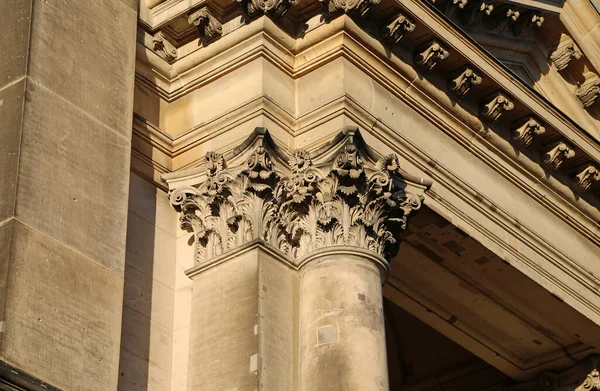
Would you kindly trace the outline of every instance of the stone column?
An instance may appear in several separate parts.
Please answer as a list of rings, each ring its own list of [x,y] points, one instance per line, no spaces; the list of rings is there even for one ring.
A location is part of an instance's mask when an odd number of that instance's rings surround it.
[[[54,1],[11,0],[2,3],[0,59],[0,377],[27,389],[37,386],[50,390],[52,386],[67,390],[113,390],[117,388],[127,213],[137,14],[137,2],[133,0],[75,1]]]
[[[300,331],[299,353],[300,369],[300,390],[389,390],[387,367],[385,332],[382,297],[382,282],[388,275],[387,263],[384,259],[370,252],[349,247],[324,249],[310,255],[300,273],[300,303],[299,307]]]
[[[300,149],[287,156],[277,148],[266,131],[260,129],[228,156],[209,153],[203,170],[167,175],[172,205],[181,213],[182,227],[194,233],[197,266],[187,272],[195,279],[190,354],[189,390],[235,389],[242,390],[387,390],[388,384],[381,286],[389,274],[388,260],[396,254],[400,232],[405,228],[408,218],[421,204],[420,194],[430,185],[425,181],[411,182],[401,173],[398,159],[394,154],[378,158],[365,143],[357,129],[346,129],[336,138],[312,153]],[[203,338],[214,333],[219,336],[215,341]],[[257,254],[248,251],[254,245],[261,249]]]

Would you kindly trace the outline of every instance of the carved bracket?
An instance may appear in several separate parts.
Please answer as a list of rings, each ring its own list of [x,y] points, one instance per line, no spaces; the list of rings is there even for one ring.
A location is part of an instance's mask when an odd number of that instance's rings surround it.
[[[583,54],[579,48],[575,43],[570,36],[563,34],[555,49],[550,56],[550,60],[554,63],[555,67],[560,71],[568,67],[568,66],[572,60],[581,58]]]
[[[585,381],[578,387],[573,391],[583,391],[600,390],[600,372],[596,369],[593,370],[588,374]]]
[[[463,96],[474,86],[478,85],[482,83],[482,79],[471,67],[467,66],[457,71],[448,81],[448,86],[449,90],[459,96]]]
[[[382,28],[381,33],[382,38],[387,41],[393,44],[399,43],[403,36],[407,33],[414,31],[416,26],[415,24],[403,15],[399,13],[393,20]]]
[[[516,36],[521,37],[525,37],[530,35],[534,29],[538,29],[542,26],[544,22],[544,18],[539,11],[527,11],[520,16],[513,25],[513,30]]]
[[[200,37],[204,42],[209,42],[216,39],[222,35],[222,25],[211,13],[206,6],[189,15],[188,20],[188,24],[197,26]]]
[[[153,48],[156,53],[165,60],[169,62],[176,60],[177,56],[177,51],[176,47],[169,42],[166,38],[163,33],[159,31],[153,37]]]
[[[281,18],[287,13],[291,6],[299,5],[300,0],[236,0],[241,4],[244,11],[250,18],[256,18],[266,14],[276,18]]]
[[[338,15],[342,13],[358,17],[364,17],[369,11],[371,7],[381,3],[381,0],[318,0],[320,1],[325,12],[330,16]]]
[[[600,77],[596,73],[592,72],[588,72],[584,75],[585,81],[579,85],[575,92],[575,94],[585,108],[592,106],[596,100],[600,95]]]
[[[515,144],[525,146],[529,146],[532,142],[535,137],[541,135],[545,133],[545,128],[539,121],[532,117],[530,117],[521,126],[511,132],[511,138]]]
[[[544,155],[543,161],[546,166],[551,170],[555,171],[562,165],[565,160],[575,157],[575,152],[572,147],[564,142],[560,141],[551,145],[550,149]]]
[[[482,104],[480,108],[480,115],[486,119],[493,122],[497,121],[503,112],[509,111],[514,109],[514,104],[503,92],[499,92],[487,103]]]
[[[572,187],[576,192],[581,193],[588,191],[594,183],[600,183],[600,170],[596,166],[591,164],[588,164],[583,166],[576,170],[572,180]]]
[[[508,25],[516,22],[520,15],[520,12],[511,5],[502,5],[496,9],[493,15],[486,19],[486,23],[490,31],[497,33],[504,31],[508,26]]]
[[[439,62],[444,60],[448,58],[450,54],[440,43],[435,40],[432,40],[424,46],[416,50],[414,54],[414,60],[416,64],[427,71],[431,71]]]
[[[494,9],[494,6],[489,2],[469,2],[464,8],[462,12],[460,12],[459,17],[461,21],[464,25],[472,27],[477,25],[481,22],[484,17],[489,17]]]
[[[350,129],[343,132],[331,143],[319,149],[315,156],[302,149],[294,151],[287,161],[267,133],[258,131],[242,147],[235,150],[230,160],[217,153],[207,153],[204,175],[198,185],[174,187],[169,194],[171,203],[180,214],[181,227],[194,232],[196,251],[196,262],[201,263],[250,241],[258,239],[286,254],[295,261],[315,250],[331,246],[355,246],[367,249],[388,259],[394,256],[398,249],[399,235],[406,227],[408,219],[421,206],[422,196],[418,194],[431,184],[421,179],[421,184],[408,181],[401,171],[398,157],[391,155],[376,159],[356,129]],[[236,160],[244,159],[245,163],[237,164]],[[409,189],[420,189],[416,194]]]

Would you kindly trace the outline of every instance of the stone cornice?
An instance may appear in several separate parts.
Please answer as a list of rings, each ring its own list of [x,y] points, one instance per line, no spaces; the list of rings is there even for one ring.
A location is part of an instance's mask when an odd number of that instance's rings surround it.
[[[170,188],[169,196],[173,206],[180,214],[181,227],[194,232],[196,253],[195,264],[200,265],[254,240],[260,240],[285,254],[298,267],[309,261],[311,255],[319,251],[341,251],[349,246],[361,248],[386,259],[391,259],[398,250],[399,234],[405,229],[409,216],[421,206],[423,192],[432,185],[430,181],[401,173],[399,159],[394,155],[378,158],[365,143],[357,129],[349,128],[341,132],[335,139],[310,153],[305,150],[296,150],[289,156],[279,149],[266,131],[258,128],[249,138],[226,157],[209,151],[203,168],[164,176]],[[390,271],[385,262],[379,262],[384,270]]]

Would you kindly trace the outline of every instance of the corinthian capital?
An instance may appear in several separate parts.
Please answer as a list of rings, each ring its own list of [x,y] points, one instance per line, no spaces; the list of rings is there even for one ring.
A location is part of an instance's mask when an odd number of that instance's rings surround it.
[[[426,180],[410,181],[401,171],[398,156],[389,155],[377,159],[366,145],[357,130],[345,130],[333,141],[312,154],[305,150],[296,150],[288,157],[279,150],[267,132],[255,132],[245,144],[229,157],[213,153],[207,154],[203,171],[192,184],[178,185],[182,174],[170,174],[165,178],[172,189],[169,194],[172,205],[180,214],[181,227],[194,232],[196,251],[196,263],[200,264],[251,241],[259,240],[287,255],[291,262],[296,262],[314,251],[331,246],[349,246],[362,248],[389,259],[398,251],[399,235],[406,227],[408,219],[421,205],[423,192],[431,185]]]

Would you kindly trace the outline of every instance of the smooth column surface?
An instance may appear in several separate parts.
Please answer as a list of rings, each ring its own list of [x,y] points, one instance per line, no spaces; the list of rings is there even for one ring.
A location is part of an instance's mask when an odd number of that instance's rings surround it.
[[[350,250],[342,253],[325,252],[311,260],[300,272],[300,319],[299,332],[300,390],[312,391],[331,390],[354,390],[358,391],[389,390],[387,367],[385,332],[382,302],[382,268],[376,262],[378,257],[371,257]]]

